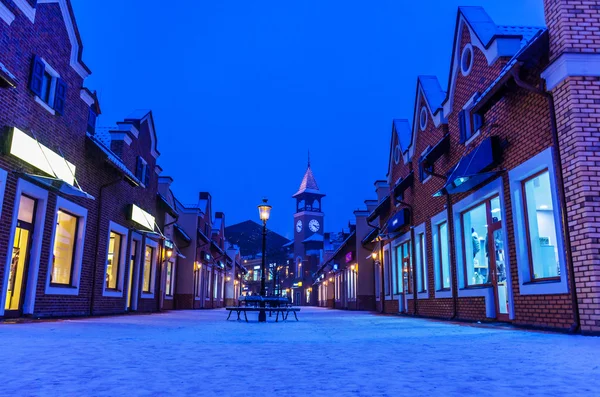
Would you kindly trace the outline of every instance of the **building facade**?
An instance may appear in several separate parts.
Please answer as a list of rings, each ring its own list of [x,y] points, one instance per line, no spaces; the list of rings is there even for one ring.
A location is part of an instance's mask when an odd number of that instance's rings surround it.
[[[547,0],[545,6],[548,28],[499,26],[479,7],[462,7],[458,9],[448,87],[443,90],[435,76],[420,76],[417,81],[412,125],[406,120],[393,120],[388,177],[375,185],[379,201],[367,219],[379,229],[373,251],[379,258],[375,267],[378,309],[385,312],[476,321],[504,321],[519,325],[596,333],[600,331],[599,315],[593,301],[599,297],[593,280],[598,273],[598,247],[594,241],[596,204],[589,198],[597,194],[596,171],[590,161],[598,132],[596,95],[598,90],[598,46],[586,38],[597,27],[599,9],[576,1]],[[581,21],[582,29],[574,28]]]

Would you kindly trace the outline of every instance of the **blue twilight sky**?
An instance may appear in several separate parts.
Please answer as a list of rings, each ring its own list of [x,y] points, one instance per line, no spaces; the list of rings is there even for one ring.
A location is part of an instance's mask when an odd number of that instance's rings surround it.
[[[306,168],[308,149],[311,153],[312,167],[321,190],[327,194],[324,204],[326,230],[340,230],[367,198],[375,198],[373,182],[386,176],[392,118],[411,118],[418,74],[436,74],[445,88],[458,5],[483,5],[497,24],[544,25],[542,0],[450,0],[390,1],[322,0],[258,1],[71,0],[84,44],[84,60],[93,72],[85,85],[98,91],[103,112],[99,125],[112,125],[135,109],[153,109],[164,175],[174,176],[173,191],[183,203],[197,203],[198,191],[211,191],[214,211],[225,211],[227,224],[258,218],[256,206],[265,195],[274,207],[269,227],[285,236],[292,237],[293,198]]]

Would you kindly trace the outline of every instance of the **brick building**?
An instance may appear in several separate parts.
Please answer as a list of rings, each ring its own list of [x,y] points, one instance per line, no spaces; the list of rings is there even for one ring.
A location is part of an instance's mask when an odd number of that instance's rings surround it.
[[[1,296],[0,318],[26,316],[45,317],[113,314],[131,311],[149,312],[175,308],[189,297],[177,292],[194,283],[196,271],[184,272],[184,249],[200,234],[203,242],[196,244],[190,257],[200,262],[199,251],[210,254],[204,279],[215,280],[201,285],[203,293],[200,307],[217,307],[224,305],[225,269],[234,265],[233,257],[224,253],[224,214],[217,213],[213,228],[210,209],[210,195],[204,193],[200,200],[208,203],[208,211],[199,211],[198,229],[187,233],[176,224],[186,213],[171,191],[172,178],[160,176],[158,141],[152,112],[139,109],[109,129],[95,126],[101,110],[96,95],[83,86],[90,71],[82,61],[82,44],[69,0],[20,1],[0,1],[0,39],[3,50],[0,56],[0,123],[2,146],[0,157],[0,279]]]
[[[393,120],[388,179],[375,184],[379,202],[368,218],[380,229],[372,250],[380,256],[375,268],[378,310],[443,318],[505,321],[520,325],[595,333],[600,332],[600,293],[598,281],[600,255],[597,235],[598,189],[596,159],[600,86],[600,44],[594,37],[599,27],[600,8],[592,2],[550,0],[544,1],[548,27],[497,26],[481,7],[459,7],[447,88],[443,89],[435,76],[418,77],[412,126],[407,120]]]

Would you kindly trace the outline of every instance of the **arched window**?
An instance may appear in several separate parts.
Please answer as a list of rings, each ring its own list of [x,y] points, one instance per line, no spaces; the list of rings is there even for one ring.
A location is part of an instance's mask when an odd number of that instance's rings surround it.
[[[299,211],[303,211],[305,206],[305,202],[304,200],[300,200],[299,202],[298,200],[297,210]]]
[[[316,198],[313,203],[313,209],[315,210],[319,210],[320,208],[320,204],[318,200]]]

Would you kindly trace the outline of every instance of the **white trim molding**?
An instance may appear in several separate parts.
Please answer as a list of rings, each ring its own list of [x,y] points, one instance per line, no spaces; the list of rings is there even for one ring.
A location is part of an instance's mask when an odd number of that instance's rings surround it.
[[[92,106],[95,102],[94,98],[90,94],[86,89],[81,89],[80,92],[80,97],[88,106]]]
[[[552,148],[549,148],[509,171],[509,176],[512,205],[519,284],[519,291],[521,295],[551,294],[561,294],[569,292],[567,280],[566,258],[563,238],[562,223],[560,212],[560,205],[556,183]],[[556,237],[560,270],[560,281],[548,282],[531,282],[529,262],[529,236],[527,236],[525,220],[526,216],[524,212],[522,188],[522,181],[547,168],[549,172]]]
[[[130,285],[128,278],[127,289],[127,293],[129,296],[129,289],[131,286],[131,311],[136,311],[138,306],[138,302],[140,286],[139,279],[142,260],[142,247],[143,249],[142,241],[143,239],[140,233],[133,231],[130,238],[127,259],[126,263],[129,270],[128,273],[128,277],[132,277]],[[131,258],[131,248],[134,241],[137,243],[135,255],[135,263],[132,263]],[[128,295],[125,304],[125,309],[128,310]]]
[[[125,290],[124,285],[124,277],[127,264],[129,262],[127,252],[129,229],[110,220],[107,235],[107,242],[104,259],[105,257],[104,275],[106,276],[108,261],[108,256],[110,241],[110,234],[113,232],[121,236],[119,258],[119,269],[116,289],[107,289],[105,279],[103,281],[103,296],[108,297],[122,297]]]
[[[426,224],[422,222],[422,224],[414,228],[415,241],[414,243],[416,248],[416,240],[419,235],[423,234],[424,239],[423,237],[422,257],[424,273],[422,276],[424,280],[425,290],[421,292],[417,291],[417,299],[428,299],[429,297],[428,275],[427,248],[427,241]],[[421,270],[416,266],[416,257],[413,260],[413,269],[417,269],[416,273]]]
[[[569,77],[600,77],[600,54],[576,53],[564,53],[559,57],[541,73],[541,77],[546,80],[546,88],[549,92]]]
[[[439,258],[439,246],[438,225],[448,221],[448,214],[447,209],[430,218],[431,225],[433,261],[434,271],[434,280],[435,298],[452,298],[452,275],[453,271],[451,263],[449,263],[450,279],[450,288],[446,290],[441,290],[441,276],[436,258]],[[448,229],[448,236],[452,231]],[[449,245],[449,250],[452,249]],[[450,262],[450,258],[447,259]]]
[[[149,299],[150,298],[154,298],[155,294],[156,276],[158,263],[158,242],[150,239],[146,236],[143,247],[143,260],[139,263],[141,263],[141,268],[140,277],[142,286],[141,291],[141,298]],[[150,292],[143,292],[143,270],[145,265],[146,253],[146,247],[148,246],[153,248],[153,257],[151,260],[150,288]]]
[[[0,19],[4,20],[9,26],[15,19],[15,15],[1,2],[0,3]]]
[[[87,222],[87,209],[58,196],[53,217],[53,225],[50,244],[53,250],[55,240],[57,219],[59,210],[63,210],[77,217],[77,234],[75,237],[75,253],[72,262],[72,273],[71,286],[54,286],[50,284],[53,262],[53,255],[51,254],[49,259],[45,290],[45,295],[64,295],[75,296],[79,295],[81,271],[85,239],[86,226]]]
[[[500,204],[500,218],[502,221],[502,234],[505,250],[508,246],[508,236],[506,230],[506,214],[504,205],[505,201],[502,179],[501,177],[494,180],[471,194],[459,202],[453,205],[453,217],[455,241],[455,247],[457,270],[458,292],[458,297],[485,297],[486,317],[491,318],[496,318],[495,292],[493,286],[477,287],[470,287],[465,285],[464,278],[464,261],[462,224],[461,220],[462,212],[495,196],[499,196]],[[509,319],[514,319],[513,295],[511,280],[510,265],[509,261],[510,255],[505,255],[505,266],[507,274],[508,302]]]
[[[29,4],[27,0],[13,0],[13,2],[33,24],[34,20],[35,22],[36,9]]]
[[[25,290],[23,305],[23,314],[33,314],[35,301],[43,236],[44,227],[48,197],[48,191],[31,183],[21,179],[17,183],[10,232],[8,238],[8,247],[12,247],[16,228],[18,220],[19,205],[21,196],[25,194],[36,200],[36,209],[33,233],[31,239],[31,247],[29,253],[29,264],[27,282],[24,286]],[[12,255],[7,255],[2,288],[1,295],[0,316],[4,315],[7,290]]]

